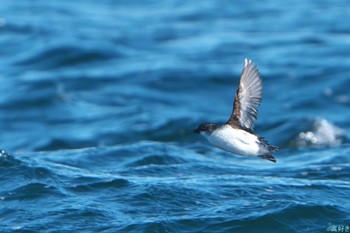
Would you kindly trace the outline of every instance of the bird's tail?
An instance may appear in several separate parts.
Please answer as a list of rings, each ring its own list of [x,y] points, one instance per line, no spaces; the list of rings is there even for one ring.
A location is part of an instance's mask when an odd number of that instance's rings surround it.
[[[276,146],[270,145],[267,140],[262,137],[259,137],[259,139],[260,143],[264,146],[267,151],[264,153],[258,156],[263,159],[266,159],[275,163],[277,161],[272,154],[272,152],[277,151],[279,148]]]
[[[268,160],[272,162],[276,163],[277,160],[276,160],[272,154],[273,153],[265,153],[267,154],[258,155],[259,158],[260,156],[260,158]]]

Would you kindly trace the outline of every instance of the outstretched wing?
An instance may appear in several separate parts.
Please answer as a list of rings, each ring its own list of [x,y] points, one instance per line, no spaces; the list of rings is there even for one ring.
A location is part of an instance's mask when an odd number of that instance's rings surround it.
[[[260,105],[262,96],[262,80],[259,74],[258,70],[251,60],[245,59],[245,62],[238,89],[236,93],[233,107],[233,111],[227,123],[233,126],[239,126],[244,129],[250,131],[248,132],[253,132],[254,122],[257,118],[258,112],[257,107]]]

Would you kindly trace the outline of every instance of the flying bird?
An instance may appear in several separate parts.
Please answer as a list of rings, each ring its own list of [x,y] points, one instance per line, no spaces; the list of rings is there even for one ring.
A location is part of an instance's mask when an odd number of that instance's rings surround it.
[[[251,60],[245,59],[244,66],[237,91],[235,95],[232,114],[225,124],[203,123],[193,132],[204,135],[211,144],[219,148],[237,155],[252,156],[256,156],[276,163],[276,160],[271,152],[278,150],[278,147],[269,144],[268,141],[254,133],[254,121],[257,120],[258,111],[257,109],[261,102],[262,98],[262,81],[258,69]]]

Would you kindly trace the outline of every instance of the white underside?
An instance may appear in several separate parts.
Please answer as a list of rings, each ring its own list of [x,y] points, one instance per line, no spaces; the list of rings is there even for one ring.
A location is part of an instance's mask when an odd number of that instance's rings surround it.
[[[255,135],[240,129],[235,129],[228,125],[226,125],[216,130],[210,134],[204,134],[210,143],[219,148],[238,155],[252,156],[256,156],[267,151],[259,142],[259,138]]]

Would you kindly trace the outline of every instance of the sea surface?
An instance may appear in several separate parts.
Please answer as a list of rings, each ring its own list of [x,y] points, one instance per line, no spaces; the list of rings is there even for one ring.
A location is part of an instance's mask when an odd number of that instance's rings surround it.
[[[169,0],[163,1],[69,0],[0,0],[0,146],[2,150],[0,154],[0,232],[257,232],[350,232],[350,0],[244,1],[191,1]],[[231,113],[233,101],[245,58],[252,59],[259,69],[263,80],[264,90],[255,132],[280,148],[275,154],[277,164],[255,157],[237,156],[212,147],[204,138],[192,132],[201,122],[225,123]]]

